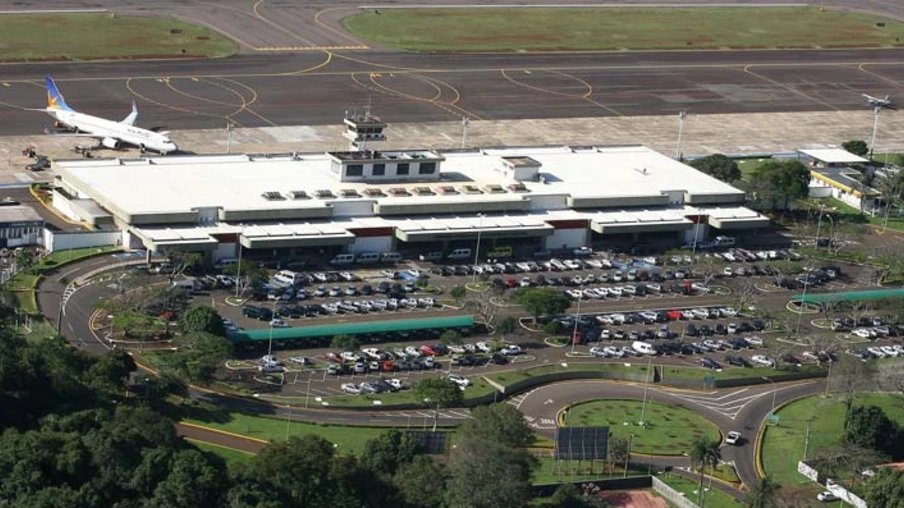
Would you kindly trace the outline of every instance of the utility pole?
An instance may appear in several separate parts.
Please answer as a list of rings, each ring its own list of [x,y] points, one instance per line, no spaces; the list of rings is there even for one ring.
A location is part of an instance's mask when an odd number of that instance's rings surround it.
[[[469,123],[469,119],[466,117],[462,117],[462,124],[461,147],[462,149],[466,147],[467,137],[467,130]]]
[[[231,150],[232,132],[234,127],[234,123],[232,121],[228,121],[227,124],[226,128],[227,132],[227,154],[231,154]]]
[[[805,438],[803,458],[804,459],[801,460],[806,461],[808,454],[809,439],[810,435],[811,420],[807,420],[807,424]]]
[[[678,113],[679,124],[678,137],[676,149],[675,159],[680,160],[682,155],[681,151],[682,145],[683,127],[686,114],[685,110]]]
[[[872,133],[871,141],[869,147],[869,158],[872,159],[874,152],[874,146],[876,141],[877,129],[878,124],[879,114],[882,108],[881,106],[876,106],[874,109],[874,123]]]

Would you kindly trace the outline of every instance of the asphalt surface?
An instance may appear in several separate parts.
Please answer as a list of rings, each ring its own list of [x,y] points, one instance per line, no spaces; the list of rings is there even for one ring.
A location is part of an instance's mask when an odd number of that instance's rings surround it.
[[[652,386],[647,391],[647,399],[686,408],[706,418],[718,426],[724,437],[730,431],[740,431],[744,439],[740,446],[722,446],[722,459],[726,462],[733,462],[743,483],[748,486],[754,485],[758,479],[755,463],[755,441],[759,426],[772,409],[774,389],[776,405],[807,395],[819,393],[826,388],[822,380],[803,383],[753,386],[706,391],[691,391]],[[533,430],[550,437],[555,437],[555,423],[560,412],[569,406],[580,402],[603,398],[624,399],[644,399],[644,387],[642,383],[623,383],[600,381],[574,381],[551,384],[538,388],[521,397],[517,397],[512,401],[527,417]],[[689,466],[689,461],[686,457],[666,458],[652,458],[657,465]],[[638,461],[650,460],[639,456]],[[642,454],[644,450],[633,450]]]

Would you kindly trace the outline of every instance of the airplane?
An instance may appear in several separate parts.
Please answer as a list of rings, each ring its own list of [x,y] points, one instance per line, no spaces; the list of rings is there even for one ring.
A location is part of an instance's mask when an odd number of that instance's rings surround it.
[[[871,96],[867,94],[861,94],[867,100],[868,104],[874,107],[883,108],[894,109],[892,106],[892,102],[887,94],[884,98]]]
[[[45,133],[64,136],[81,137],[89,137],[97,139],[101,146],[111,149],[118,149],[124,144],[138,147],[142,153],[146,151],[153,151],[163,155],[178,150],[177,146],[168,136],[168,132],[158,132],[138,127],[134,125],[138,115],[136,104],[132,102],[132,109],[129,115],[119,122],[112,121],[78,112],[72,109],[66,102],[51,76],[47,76],[46,81],[48,105],[46,109],[36,110],[46,112],[56,120],[56,124],[69,129],[73,133],[63,133],[55,134],[44,128]]]

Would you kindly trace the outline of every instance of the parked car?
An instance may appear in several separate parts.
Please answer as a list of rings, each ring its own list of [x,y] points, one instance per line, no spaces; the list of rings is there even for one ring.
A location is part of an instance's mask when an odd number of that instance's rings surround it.
[[[725,443],[731,445],[739,445],[742,439],[742,435],[736,431],[730,431],[727,435],[725,439]]]

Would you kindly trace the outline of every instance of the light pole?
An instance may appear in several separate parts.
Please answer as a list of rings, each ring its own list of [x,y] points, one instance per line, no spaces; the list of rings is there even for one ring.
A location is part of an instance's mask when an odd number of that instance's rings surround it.
[[[270,325],[269,330],[269,338],[267,358],[268,361],[272,359],[272,351],[273,337],[274,327],[273,325],[275,317],[276,307],[276,300],[273,303],[273,310],[271,314],[271,319],[269,325]]]
[[[481,240],[482,226],[482,221],[484,217],[484,214],[478,214],[479,219],[474,258],[474,263],[473,268],[477,269],[476,268],[478,263],[480,244]],[[476,277],[477,275],[476,270],[472,270],[472,284],[476,282]]]
[[[700,219],[699,215],[694,216],[694,234],[692,250],[692,256],[695,256],[697,247]]]
[[[642,410],[640,423],[642,427],[645,427],[645,407],[647,400],[647,396],[649,384],[649,380],[651,375],[652,363],[652,356],[648,356],[648,366],[647,375],[645,379],[644,390],[643,395]]]
[[[291,404],[286,403],[288,404],[286,406],[288,410],[286,421],[286,427],[285,438],[286,442],[287,442],[289,438],[289,434],[291,417],[291,413],[292,409]]]
[[[574,326],[572,331],[571,342],[571,354],[573,357],[575,346],[575,338],[577,334],[578,326],[578,322],[580,314],[580,308],[581,302],[584,297],[583,290],[584,280],[582,279],[579,291],[581,292],[577,305],[576,310],[574,317]]]
[[[231,153],[232,132],[235,124],[231,121],[228,121],[227,124],[226,128],[227,132],[227,154]]]
[[[877,131],[879,116],[879,114],[882,108],[878,106],[874,108],[874,123],[872,132],[871,141],[869,147],[869,156],[872,160],[874,152],[874,147],[876,140]]]
[[[768,377],[764,376],[761,378],[772,384],[773,389],[772,390],[773,397],[772,404],[772,408],[770,412],[770,416],[774,413],[776,402],[776,385],[774,381]]]
[[[634,437],[634,435],[632,432],[629,436],[628,446],[626,455],[624,469],[624,473],[623,477],[627,478],[629,464],[630,454],[632,442]]]
[[[799,313],[796,330],[796,333],[799,338],[800,332],[804,310],[806,303],[806,296],[809,280],[809,272],[805,275],[803,291],[799,305]]]
[[[684,122],[686,115],[686,111],[682,111],[678,113],[679,124],[678,137],[676,149],[675,159],[680,161],[681,157],[681,152],[683,129]]]
[[[236,289],[236,293],[235,298],[238,299],[240,298],[241,279],[241,270],[242,258],[243,250],[242,239],[244,232],[244,225],[239,234],[237,239],[238,247],[238,260],[237,267],[236,284],[235,282]]]
[[[462,117],[462,129],[461,144],[461,148],[466,148],[467,133],[467,129],[469,124],[469,119],[466,117]]]

